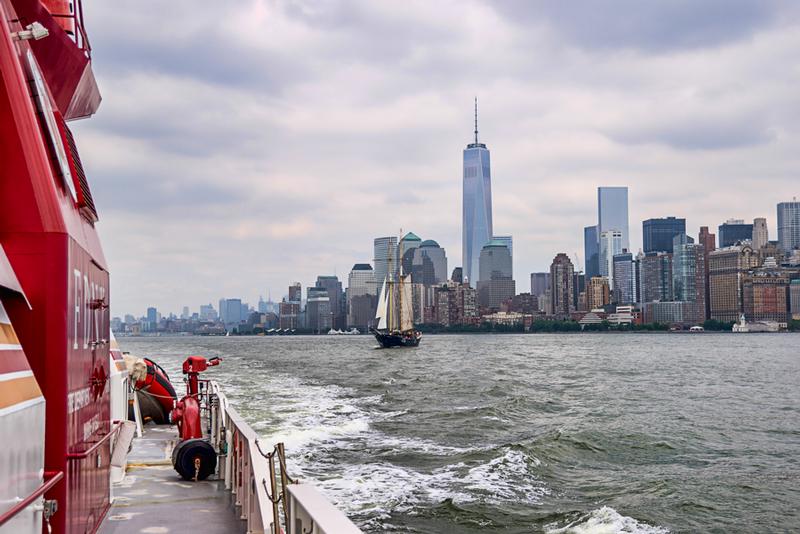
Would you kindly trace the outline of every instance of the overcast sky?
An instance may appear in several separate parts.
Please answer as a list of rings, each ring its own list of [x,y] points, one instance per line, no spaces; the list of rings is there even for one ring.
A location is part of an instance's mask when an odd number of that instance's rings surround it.
[[[767,217],[771,240],[776,238],[776,204],[800,193],[800,3],[763,0],[586,1],[415,2],[117,1],[84,5],[103,102],[95,118],[72,123],[100,213],[99,227],[111,271],[112,315],[143,314],[149,304],[166,314],[230,296],[256,304],[260,294],[279,300],[293,280],[311,286],[318,274],[337,274],[344,281],[353,263],[372,261],[372,238],[411,230],[424,239],[435,239],[446,249],[450,269],[461,264],[461,203],[462,151],[471,138],[473,96],[479,98],[480,136],[491,151],[495,234],[513,234],[517,292],[529,290],[529,272],[547,270],[556,252],[577,253],[583,266],[582,228],[596,222],[596,186],[628,185],[632,249],[640,248],[642,219],[672,215],[687,218],[687,231],[695,236],[700,225],[715,227],[728,218]]]

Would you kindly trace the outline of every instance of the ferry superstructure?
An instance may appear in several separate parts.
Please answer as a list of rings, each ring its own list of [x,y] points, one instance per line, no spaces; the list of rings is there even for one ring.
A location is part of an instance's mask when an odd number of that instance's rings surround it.
[[[125,477],[126,454],[133,428],[126,422],[131,382],[119,350],[111,346],[109,270],[95,225],[100,220],[69,122],[92,116],[102,101],[92,68],[90,44],[83,21],[81,0],[0,0],[0,433],[5,441],[0,453],[0,533],[91,533],[101,531],[130,532],[123,521],[110,526],[107,515],[115,494],[136,483],[138,477]],[[277,492],[276,473],[286,474],[285,466],[275,467],[279,446],[267,447],[228,403],[218,385],[208,381],[203,408],[207,437],[220,459],[213,478],[221,490],[209,495],[235,516],[232,525],[242,532],[361,532],[312,487],[285,479]],[[169,447],[178,435],[171,426],[144,429]],[[165,492],[171,516],[180,518],[185,501],[180,494]],[[164,489],[180,478],[173,471],[165,480]],[[133,440],[134,455],[149,441]],[[111,483],[127,478],[127,487]]]

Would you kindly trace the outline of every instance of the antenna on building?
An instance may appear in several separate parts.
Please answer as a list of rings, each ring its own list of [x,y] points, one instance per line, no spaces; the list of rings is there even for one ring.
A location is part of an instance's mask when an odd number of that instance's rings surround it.
[[[474,132],[475,138],[475,144],[478,144],[478,121],[477,100],[477,95],[474,100],[474,116],[475,128]]]

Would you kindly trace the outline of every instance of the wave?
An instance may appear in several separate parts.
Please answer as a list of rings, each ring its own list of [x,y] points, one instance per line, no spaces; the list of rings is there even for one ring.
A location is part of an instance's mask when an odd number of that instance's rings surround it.
[[[650,525],[620,514],[611,507],[603,506],[602,508],[594,510],[565,526],[559,527],[552,524],[545,527],[545,534],[666,534],[670,531],[664,527]]]

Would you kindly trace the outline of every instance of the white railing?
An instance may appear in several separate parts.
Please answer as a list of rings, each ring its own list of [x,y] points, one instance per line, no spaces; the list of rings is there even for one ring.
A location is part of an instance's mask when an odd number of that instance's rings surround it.
[[[220,455],[218,468],[220,478],[224,480],[226,489],[232,493],[248,533],[259,534],[286,532],[284,534],[358,534],[362,531],[326,498],[311,485],[295,482],[288,476],[282,443],[276,444],[270,452],[263,452],[262,446],[256,433],[229,403],[216,382],[209,381],[208,397],[210,434],[211,442]],[[281,515],[285,524],[285,530],[280,527]]]

